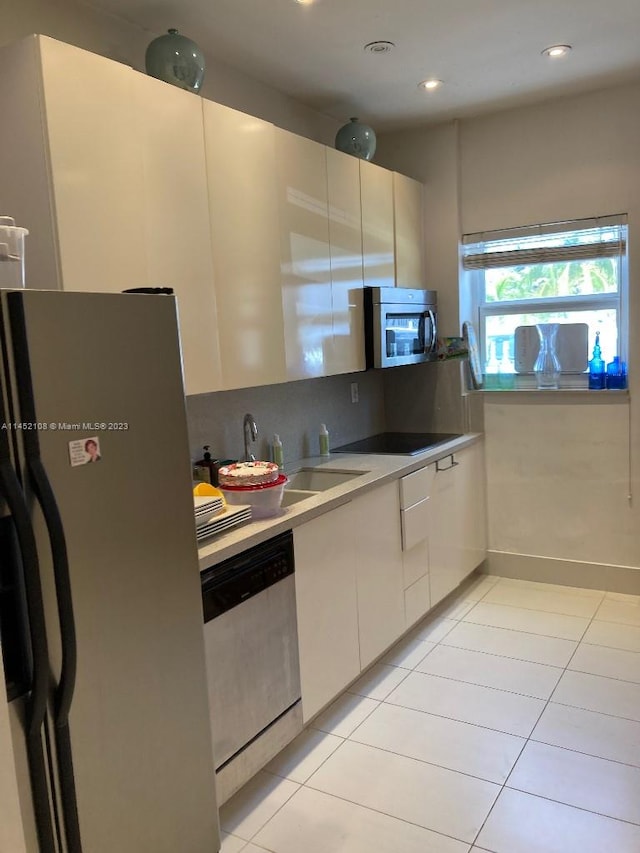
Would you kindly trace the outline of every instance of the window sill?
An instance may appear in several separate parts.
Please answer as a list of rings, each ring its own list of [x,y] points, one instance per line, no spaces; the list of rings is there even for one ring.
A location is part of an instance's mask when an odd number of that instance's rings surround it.
[[[569,375],[561,377],[559,389],[537,389],[535,377],[531,375],[506,374],[501,376],[491,375],[485,375],[483,388],[468,390],[468,394],[496,395],[500,397],[513,396],[532,398],[552,399],[557,397],[580,398],[596,403],[623,403],[629,400],[629,389],[614,389],[592,390],[588,388],[588,375]]]

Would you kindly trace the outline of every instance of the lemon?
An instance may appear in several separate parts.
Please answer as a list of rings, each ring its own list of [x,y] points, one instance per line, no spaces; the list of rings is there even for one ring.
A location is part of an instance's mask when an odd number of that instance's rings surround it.
[[[194,496],[210,496],[223,498],[223,495],[221,491],[215,487],[207,483],[198,483],[193,489]]]

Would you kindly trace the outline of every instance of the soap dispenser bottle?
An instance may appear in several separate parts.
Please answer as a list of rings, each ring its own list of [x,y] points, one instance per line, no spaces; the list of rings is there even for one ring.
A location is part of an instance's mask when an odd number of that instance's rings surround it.
[[[330,455],[329,438],[329,433],[325,424],[324,423],[320,425],[319,440],[320,456],[327,457]]]
[[[213,459],[209,449],[209,445],[203,446],[203,458],[196,461],[195,465],[201,475],[201,479],[215,487],[218,487],[218,471],[220,467],[220,463],[218,459]]]
[[[280,470],[284,467],[284,462],[283,447],[282,442],[278,434],[274,434],[272,445],[272,461],[277,465]]]
[[[589,362],[589,389],[594,390],[602,390],[606,388],[606,378],[605,363],[601,356],[601,350],[599,342],[599,330],[596,334],[596,341],[594,346],[592,359]]]

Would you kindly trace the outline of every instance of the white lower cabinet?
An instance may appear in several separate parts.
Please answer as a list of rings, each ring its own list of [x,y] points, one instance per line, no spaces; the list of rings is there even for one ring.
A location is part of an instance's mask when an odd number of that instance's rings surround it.
[[[295,529],[294,536],[296,571],[296,593],[303,718],[305,723],[327,704],[360,673],[360,667],[353,504],[348,504],[325,514]]]
[[[461,461],[460,472],[459,510],[462,533],[462,553],[460,559],[460,580],[462,580],[481,564],[486,557],[487,550],[484,445],[481,441],[455,455]]]
[[[396,481],[380,486],[348,503],[294,529],[296,572],[296,592],[303,717],[307,723],[372,663],[482,562],[486,554],[483,444],[477,443]]]
[[[404,589],[397,482],[381,487],[294,530],[296,570],[296,591],[303,717],[305,723],[328,703],[405,632]]]
[[[398,482],[392,482],[374,490],[355,500],[352,505],[355,526],[357,579],[358,618],[361,668],[365,668],[401,636],[405,628],[404,593],[398,489]]]
[[[426,614],[430,606],[429,563],[430,497],[435,475],[435,465],[429,465],[400,479],[400,495],[402,538],[402,552],[406,627],[409,627]]]
[[[430,582],[429,573],[425,574],[404,591],[406,628],[409,628],[422,618],[426,614],[430,608]],[[428,544],[426,541],[416,546],[416,550],[423,552],[428,561]]]
[[[429,540],[431,596],[431,606],[435,605],[460,584],[464,578],[482,562],[486,555],[483,444],[479,442],[467,448],[449,455],[435,464],[436,470],[431,501],[431,534]]]

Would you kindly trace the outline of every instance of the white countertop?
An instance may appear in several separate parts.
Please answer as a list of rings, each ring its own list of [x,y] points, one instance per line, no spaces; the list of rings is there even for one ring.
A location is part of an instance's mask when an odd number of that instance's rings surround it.
[[[201,571],[287,530],[292,529],[314,518],[349,502],[355,497],[390,481],[395,480],[476,442],[482,438],[481,433],[468,433],[417,455],[333,454],[329,457],[311,457],[299,460],[293,464],[285,466],[285,472],[291,474],[302,468],[323,468],[327,470],[363,471],[364,473],[343,484],[328,489],[281,510],[279,515],[271,518],[251,521],[206,540],[199,548],[199,565]]]

